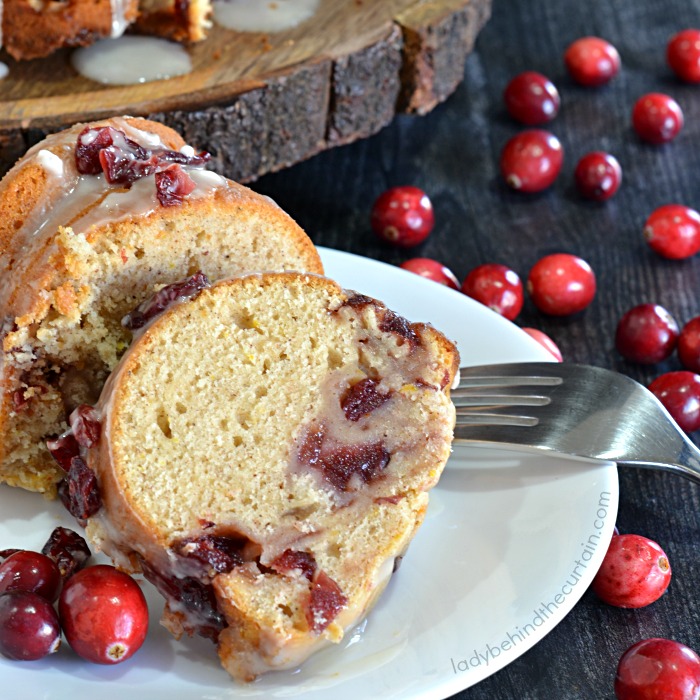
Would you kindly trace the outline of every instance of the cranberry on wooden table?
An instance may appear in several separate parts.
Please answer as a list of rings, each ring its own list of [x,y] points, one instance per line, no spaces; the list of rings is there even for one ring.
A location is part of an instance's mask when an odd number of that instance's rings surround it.
[[[651,248],[661,256],[671,259],[683,259],[695,255],[700,249],[700,213],[689,207],[678,204],[669,204],[656,208],[647,218],[643,231],[645,239]]]
[[[669,357],[675,348],[679,333],[679,326],[671,314],[663,307],[656,304],[646,303],[634,307],[626,312],[617,324],[615,339],[616,349],[625,359],[642,364],[652,364],[660,362]]]
[[[659,145],[673,140],[680,132],[684,124],[683,113],[678,103],[671,96],[661,93],[649,93],[642,96],[635,102],[632,112],[632,124],[635,131],[642,140],[655,145]]]
[[[601,566],[591,584],[592,589],[601,600],[613,606],[625,608],[637,608],[644,607],[658,600],[667,589],[671,579],[671,569],[668,558],[662,548],[654,541],[642,536],[633,534],[621,534],[612,538]]]
[[[628,649],[620,659],[614,683],[614,689],[617,700],[696,700],[700,695],[700,657],[689,647],[673,640],[658,638],[653,638],[640,641]]]
[[[443,264],[435,260],[428,258],[412,258],[401,263],[400,268],[409,271],[453,289],[459,290],[459,283],[453,272]]]
[[[40,659],[58,650],[61,632],[58,617],[54,608],[50,602],[34,592],[15,590],[0,595],[0,654],[10,659],[28,661]]]
[[[563,357],[559,348],[553,340],[545,333],[538,329],[528,327],[524,327],[520,329],[530,336],[546,349],[559,362],[563,362]]]
[[[700,83],[700,30],[691,28],[680,31],[672,36],[667,45],[667,60],[671,68],[678,78],[686,82],[693,83]]]
[[[398,247],[411,247],[417,245],[425,240],[432,230],[434,225],[434,214],[432,204],[426,193],[418,187],[410,186],[400,186],[391,188],[382,193],[374,203],[371,212],[371,226],[376,235],[383,240]]]
[[[622,171],[619,163],[615,157],[610,154],[600,151],[595,151],[585,155],[579,160],[574,173],[575,180],[578,190],[585,198],[597,201],[605,201],[612,197],[618,190],[622,179]]]
[[[544,313],[556,316],[565,316],[584,310],[592,301],[596,292],[596,281],[594,272],[586,261],[577,256],[564,253],[558,253],[543,257],[532,267],[528,276],[527,289],[536,307]]]
[[[58,567],[54,560],[43,554],[28,550],[22,550],[8,557],[0,566],[0,594],[9,591],[18,590],[34,592],[45,598],[50,602],[54,602],[58,597],[61,586],[61,575]]]
[[[535,71],[526,71],[514,77],[505,88],[503,98],[508,112],[514,119],[528,126],[536,126],[550,121],[557,116],[560,106],[560,97],[556,87],[549,78]]]
[[[67,580],[59,598],[59,617],[66,639],[75,652],[84,659],[99,664],[116,664],[129,658],[143,645],[148,627],[148,611],[145,598],[138,584],[131,577],[109,565],[96,565],[81,570]]]
[[[661,375],[651,382],[648,388],[656,396],[679,426],[686,432],[692,432],[700,428],[700,375],[689,371],[673,371]]]
[[[619,72],[621,63],[619,53],[612,44],[602,38],[590,36],[578,39],[568,46],[564,55],[564,62],[569,73],[576,82],[586,87],[596,87],[607,83]]]
[[[696,316],[687,322],[681,330],[678,338],[677,347],[678,356],[680,361],[686,369],[696,373],[700,373],[700,316]]]
[[[508,319],[513,320],[517,317],[523,307],[523,286],[520,278],[515,271],[504,265],[493,263],[488,263],[479,266],[470,271],[462,284],[461,290],[467,295]]]
[[[530,129],[519,133],[510,139],[505,145],[501,153],[500,162],[501,173],[507,184],[513,189],[528,193],[539,192],[551,186],[559,175],[563,161],[563,148],[558,138],[548,131],[536,129]]]

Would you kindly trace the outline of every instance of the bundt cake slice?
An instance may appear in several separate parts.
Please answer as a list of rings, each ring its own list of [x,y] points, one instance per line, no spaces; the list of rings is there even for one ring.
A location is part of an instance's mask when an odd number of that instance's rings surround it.
[[[321,260],[307,235],[274,202],[206,169],[207,155],[195,153],[178,134],[165,126],[141,119],[117,118],[96,123],[78,125],[39,142],[0,182],[0,322],[2,326],[2,376],[0,394],[0,481],[53,495],[61,475],[45,446],[45,438],[62,433],[67,427],[66,418],[76,405],[96,400],[105,379],[130,341],[131,333],[120,324],[123,315],[159,288],[201,270],[214,280],[253,270],[295,270],[322,273]]]
[[[4,0],[0,5],[0,20],[2,44],[14,59],[23,60],[44,57],[63,47],[86,46],[102,38],[120,36],[138,15],[138,0]]]
[[[197,633],[215,640],[223,665],[235,679],[248,681],[269,670],[294,668],[327,642],[336,642],[365,616],[388,580],[424,517],[430,489],[436,484],[450,453],[455,411],[448,395],[459,363],[456,348],[430,325],[409,323],[374,299],[343,291],[335,282],[315,275],[285,272],[245,275],[212,285],[197,274],[177,290],[168,290],[127,318],[127,323],[145,324],[109,379],[96,408],[82,406],[73,413],[73,430],[52,446],[69,473],[60,492],[71,513],[87,523],[88,537],[121,567],[131,572],[142,571],[167,599],[163,622],[176,635]],[[182,299],[153,320],[152,316],[172,298]]]

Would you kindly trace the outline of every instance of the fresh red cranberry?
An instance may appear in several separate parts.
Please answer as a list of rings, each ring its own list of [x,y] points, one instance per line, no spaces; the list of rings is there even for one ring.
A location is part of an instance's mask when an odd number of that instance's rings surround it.
[[[658,600],[668,587],[671,579],[671,569],[668,558],[662,548],[654,541],[642,536],[633,534],[624,534],[613,537],[600,568],[592,582],[592,589],[601,600],[613,606],[625,608],[638,608],[646,606]]]
[[[408,186],[392,187],[382,193],[374,203],[371,212],[371,226],[376,235],[383,240],[398,247],[412,247],[424,241],[433,229],[434,223],[434,216],[432,204],[426,193],[418,187]]]
[[[620,659],[614,684],[614,688],[617,700],[696,700],[700,695],[700,657],[690,648],[676,641],[659,638],[653,638],[640,641],[628,649]]]
[[[131,577],[109,565],[96,565],[81,570],[67,580],[59,599],[59,616],[67,642],[78,655],[89,661],[100,664],[116,664],[129,658],[143,645],[148,627],[148,611],[145,598],[139,586]]]
[[[634,307],[625,313],[618,323],[615,338],[615,345],[619,353],[627,360],[643,364],[654,364],[662,361],[670,356],[675,348],[679,333],[679,326],[671,314],[660,305],[646,303]]]
[[[592,301],[596,292],[596,282],[594,272],[586,261],[574,255],[561,253],[544,256],[531,269],[528,277],[527,288],[536,307],[544,313],[557,316],[569,315],[585,309]]]
[[[461,288],[465,294],[483,304],[508,319],[513,320],[517,317],[523,307],[523,286],[520,278],[515,271],[504,265],[493,263],[487,263],[474,268],[466,277]]]
[[[700,29],[686,29],[672,36],[667,45],[667,61],[677,77],[686,82],[695,83],[700,83]]]
[[[57,650],[60,645],[61,631],[58,618],[54,608],[50,602],[35,592],[15,590],[0,595],[0,653],[8,659],[28,661],[41,659]]]
[[[507,109],[510,115],[518,121],[529,126],[535,126],[551,121],[557,116],[560,106],[560,96],[554,84],[545,76],[535,71],[526,71],[514,77],[506,86],[503,97]]]
[[[55,562],[44,554],[28,550],[22,550],[8,557],[0,566],[0,594],[9,591],[18,590],[34,592],[52,602],[57,600],[61,585],[61,577],[59,569]]]
[[[568,72],[575,81],[583,86],[594,87],[602,85],[610,81],[619,71],[621,62],[619,54],[613,45],[601,38],[589,36],[581,38],[573,42],[565,51],[564,60]]]
[[[671,259],[683,259],[695,255],[700,249],[700,213],[688,207],[677,204],[668,204],[657,208],[649,216],[644,227],[644,237],[651,248],[661,256]]]
[[[680,361],[686,369],[696,373],[700,373],[700,316],[697,316],[686,323],[683,327],[678,338],[677,349]]]
[[[508,185],[515,190],[530,193],[542,191],[552,185],[561,171],[563,160],[563,148],[557,137],[545,130],[532,129],[523,131],[510,139],[503,148],[500,159],[500,167],[502,175]]]
[[[402,269],[407,270],[426,278],[456,290],[459,290],[459,283],[456,277],[452,271],[441,263],[428,258],[413,258],[403,262],[400,266]]]
[[[674,371],[660,375],[649,385],[649,389],[660,401],[672,417],[684,431],[691,432],[700,428],[700,375],[687,371]]]
[[[660,93],[648,93],[639,98],[632,109],[632,126],[641,139],[652,144],[659,145],[673,140],[682,129],[684,122],[683,113],[678,103],[670,96]]]
[[[622,171],[619,163],[615,157],[610,154],[600,151],[595,151],[585,155],[579,160],[574,173],[575,181],[579,191],[585,198],[597,201],[605,201],[612,197],[618,190],[622,179]]]
[[[548,350],[553,357],[559,362],[563,362],[563,357],[559,348],[556,344],[550,337],[540,330],[528,327],[523,327],[522,330],[535,340],[547,350]]]

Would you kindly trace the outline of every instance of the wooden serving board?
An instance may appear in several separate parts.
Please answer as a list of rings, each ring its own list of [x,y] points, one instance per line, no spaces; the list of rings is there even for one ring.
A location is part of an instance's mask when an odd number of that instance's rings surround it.
[[[46,58],[22,63],[0,55],[10,69],[9,76],[0,82],[0,169],[5,172],[27,148],[48,134],[77,122],[124,114],[153,117],[177,129],[188,142],[213,154],[212,168],[238,181],[250,181],[263,174],[291,165],[324,149],[371,135],[390,122],[396,112],[426,113],[451,93],[463,78],[464,62],[478,33],[490,15],[491,0],[323,0],[314,18],[291,30],[272,34],[239,33],[214,26],[206,40],[189,47],[194,69],[190,74],[172,79],[124,87],[104,86],[80,77],[71,67],[69,49]]]

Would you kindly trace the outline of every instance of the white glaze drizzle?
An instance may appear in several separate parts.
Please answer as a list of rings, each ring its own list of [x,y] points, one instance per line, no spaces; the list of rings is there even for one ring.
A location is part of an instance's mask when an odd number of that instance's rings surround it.
[[[129,23],[126,18],[126,11],[129,0],[111,0],[112,18],[112,22],[111,37],[120,37],[126,29]]]
[[[213,4],[214,18],[216,23],[226,28],[243,32],[277,32],[292,28],[311,18],[317,10],[321,0],[215,0]]]
[[[76,71],[84,77],[103,84],[118,85],[126,85],[137,84],[172,78],[189,73],[192,69],[191,57],[181,45],[154,37],[136,36],[119,36],[121,37],[100,40],[89,46],[77,49],[71,54],[71,62]]]

